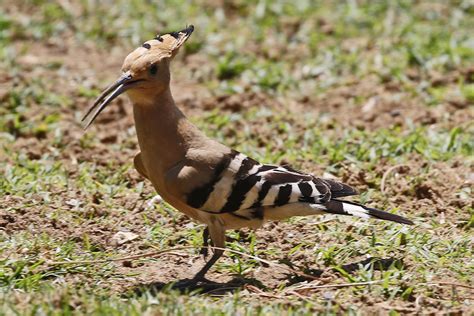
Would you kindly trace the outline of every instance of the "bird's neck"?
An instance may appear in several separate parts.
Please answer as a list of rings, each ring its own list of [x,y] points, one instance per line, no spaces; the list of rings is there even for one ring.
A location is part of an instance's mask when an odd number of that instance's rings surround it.
[[[134,113],[135,123],[139,145],[145,165],[153,165],[154,169],[164,173],[179,162],[185,159],[187,151],[191,148],[201,146],[206,139],[203,133],[198,130],[185,116],[176,106],[169,88],[161,93],[150,97],[147,102],[131,99],[134,104]]]

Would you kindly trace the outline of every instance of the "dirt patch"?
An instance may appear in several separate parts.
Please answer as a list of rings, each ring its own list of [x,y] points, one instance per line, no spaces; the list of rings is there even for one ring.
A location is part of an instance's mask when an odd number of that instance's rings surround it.
[[[336,121],[344,126],[353,126],[363,130],[374,130],[379,128],[404,127],[410,124],[430,126],[435,125],[439,128],[452,128],[458,126],[467,126],[474,118],[474,111],[467,101],[452,102],[448,101],[432,107],[426,106],[425,100],[402,91],[400,85],[392,82],[380,83],[378,79],[369,77],[362,82],[355,82],[346,86],[333,89],[329,92],[313,99],[302,100],[305,107],[318,112],[327,114],[326,121]]]

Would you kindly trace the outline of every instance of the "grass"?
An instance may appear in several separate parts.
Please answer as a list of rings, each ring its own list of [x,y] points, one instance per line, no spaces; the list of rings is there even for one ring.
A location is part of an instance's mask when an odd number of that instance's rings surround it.
[[[473,106],[474,6],[468,1],[378,1],[338,1],[321,3],[273,1],[239,1],[219,6],[207,1],[195,2],[169,1],[153,4],[137,1],[119,1],[113,5],[86,1],[58,2],[25,0],[2,2],[0,13],[0,76],[0,142],[0,202],[0,314],[214,314],[343,314],[428,312],[473,313],[473,247],[472,168],[474,152]],[[179,102],[195,123],[210,136],[264,162],[292,164],[296,168],[320,174],[334,175],[361,190],[360,201],[409,216],[418,223],[413,229],[390,223],[330,217],[293,218],[276,225],[270,222],[262,230],[230,232],[227,247],[319,276],[318,284],[355,284],[345,288],[311,289],[297,276],[287,276],[255,260],[232,254],[217,264],[209,278],[225,283],[234,277],[233,291],[180,293],[167,282],[191,275],[188,262],[197,257],[203,226],[191,222],[166,204],[150,204],[154,189],[134,172],[131,159],[138,149],[127,100],[108,110],[103,122],[83,135],[78,119],[106,82],[116,76],[125,54],[160,30],[182,29],[187,23],[196,25],[196,31],[172,69],[176,84],[188,87],[192,96]],[[183,253],[182,258],[145,258],[131,262],[84,265],[47,265],[48,261],[85,260],[112,258],[177,246],[196,246],[196,250]],[[109,240],[118,230],[138,233],[139,239],[117,246]],[[401,166],[386,177],[386,194],[379,190],[386,170],[397,165]],[[165,278],[165,284],[159,291],[145,284]],[[209,99],[199,92],[210,92]]]

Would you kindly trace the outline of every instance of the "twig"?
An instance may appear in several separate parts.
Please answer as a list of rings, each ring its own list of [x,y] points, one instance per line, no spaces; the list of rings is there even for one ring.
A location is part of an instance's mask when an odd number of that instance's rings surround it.
[[[447,282],[435,282],[433,283],[425,283],[425,285],[430,286],[440,286],[444,285],[449,286],[456,286],[465,288],[469,289],[474,290],[474,286],[471,286],[457,283]]]
[[[76,264],[88,264],[105,263],[112,262],[125,261],[139,259],[143,258],[159,256],[160,255],[170,253],[177,254],[179,253],[172,253],[177,250],[182,250],[195,249],[195,247],[189,246],[185,247],[180,247],[169,249],[142,254],[136,255],[117,258],[104,259],[94,260],[90,260],[68,261],[57,261],[47,262],[48,265],[55,265]]]
[[[356,286],[363,286],[375,284],[383,282],[385,280],[377,280],[375,281],[360,282],[350,283],[335,284],[321,285],[308,285],[296,287],[289,288],[283,291],[282,294],[287,295],[293,295],[299,298],[305,300],[309,299],[298,291],[305,290],[316,290],[330,288],[338,288]],[[271,294],[264,292],[257,288],[256,290],[252,288],[252,292],[257,295],[260,296],[274,298],[283,298],[282,296],[275,294]]]
[[[306,300],[307,302],[308,298],[309,297],[306,297],[303,295],[293,290],[294,291],[289,291],[284,293],[287,294],[293,295],[303,300]]]
[[[375,305],[378,306],[384,309],[400,311],[401,312],[416,312],[417,310],[417,308],[413,308],[401,306],[393,306],[392,304],[388,304],[384,302],[382,302]]]
[[[404,164],[400,164],[390,167],[388,170],[387,169],[383,175],[381,182],[380,190],[384,195],[385,193],[385,183],[387,179],[390,174],[390,173],[399,168],[404,167],[408,167],[408,165]]]
[[[283,300],[287,298],[280,296],[272,294],[267,293],[262,291],[263,292],[255,293],[252,294],[262,297],[278,299],[282,299]]]
[[[103,263],[123,261],[133,260],[150,257],[156,257],[164,254],[168,254],[183,255],[178,253],[175,253],[175,251],[180,250],[185,250],[194,249],[196,247],[188,246],[186,247],[179,247],[158,251],[143,254],[124,257],[107,259],[93,260],[69,261],[57,261],[47,262],[48,265],[55,265],[78,264],[90,264]],[[293,269],[285,265],[284,265],[270,261],[251,255],[232,249],[209,246],[209,248],[221,250],[241,255],[245,257],[250,258],[255,260],[266,264],[270,266],[278,267],[301,276],[314,280],[318,280],[318,278]]]
[[[348,287],[355,286],[362,286],[376,284],[381,283],[385,280],[376,280],[372,281],[363,282],[345,283],[338,284],[318,285],[312,285],[310,284],[291,289],[291,291],[303,290],[312,289],[336,288]]]
[[[264,297],[280,299],[284,299],[283,297],[275,294],[269,293],[263,291],[257,287],[252,285],[246,285],[245,288],[247,290],[255,295]]]

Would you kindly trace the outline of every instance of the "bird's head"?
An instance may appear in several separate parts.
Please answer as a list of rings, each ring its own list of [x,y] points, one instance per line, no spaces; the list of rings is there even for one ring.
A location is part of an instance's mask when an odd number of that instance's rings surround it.
[[[140,99],[159,94],[168,88],[170,80],[170,71],[169,67],[171,59],[176,55],[179,49],[190,36],[194,30],[194,26],[190,26],[180,31],[157,36],[153,39],[146,42],[140,47],[137,48],[127,56],[122,66],[122,74],[115,82],[105,89],[95,101],[82,120],[85,124],[85,128],[91,125],[95,119],[111,101],[126,91],[132,100],[140,102]]]

